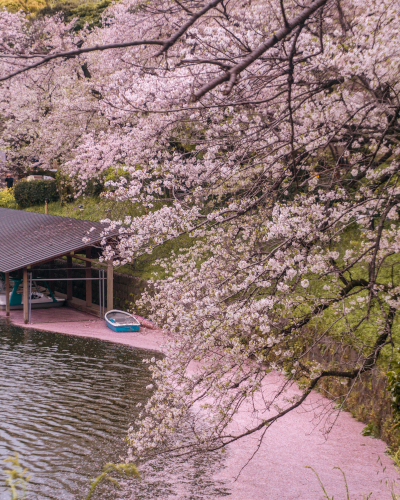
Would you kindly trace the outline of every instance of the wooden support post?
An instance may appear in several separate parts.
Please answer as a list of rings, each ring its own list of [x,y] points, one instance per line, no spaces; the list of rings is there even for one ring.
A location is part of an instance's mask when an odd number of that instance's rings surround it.
[[[68,280],[67,283],[67,301],[71,301],[73,297],[73,281]],[[71,256],[67,256],[67,278],[71,279],[72,277],[72,258]]]
[[[110,260],[107,263],[107,311],[109,311],[113,309],[113,262],[114,261]]]
[[[54,279],[54,261],[51,261],[49,264],[49,277],[50,279]],[[56,282],[54,281],[50,281],[49,283],[49,287],[52,292],[54,293],[55,291],[55,286]]]
[[[86,262],[86,273],[85,277],[87,278],[86,282],[86,307],[91,307],[92,305],[92,281],[91,262],[87,261]],[[87,248],[86,251],[86,258],[90,259],[91,257],[91,248]]]
[[[27,324],[29,320],[28,305],[28,272],[27,268],[23,268],[23,299],[22,297],[23,304],[23,315],[24,323]]]
[[[6,303],[6,316],[9,317],[10,315],[10,302],[9,283],[9,273],[5,273],[5,285]]]

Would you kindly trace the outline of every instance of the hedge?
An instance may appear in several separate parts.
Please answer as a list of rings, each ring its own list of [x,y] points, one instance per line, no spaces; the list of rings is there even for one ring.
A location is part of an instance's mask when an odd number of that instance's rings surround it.
[[[14,188],[14,196],[16,201],[21,208],[25,208],[30,206],[44,204],[46,197],[50,203],[50,201],[55,201],[59,199],[59,196],[57,188],[57,184],[55,180],[35,180],[31,181],[22,181],[16,184]]]

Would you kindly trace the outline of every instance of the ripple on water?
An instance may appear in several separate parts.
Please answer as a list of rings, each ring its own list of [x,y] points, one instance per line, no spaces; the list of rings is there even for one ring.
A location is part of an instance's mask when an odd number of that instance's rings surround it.
[[[23,464],[32,475],[29,485],[28,500],[51,499],[64,500],[81,499],[88,490],[89,480],[99,474],[103,465],[108,462],[118,462],[126,453],[125,437],[128,427],[137,417],[136,403],[145,402],[149,394],[145,388],[150,382],[151,376],[143,359],[160,355],[113,343],[24,329],[0,322],[0,383],[2,387],[0,394],[0,457],[5,458],[17,451]],[[186,499],[216,498],[228,494],[221,484],[215,484],[211,477],[223,464],[215,456],[171,463],[160,459],[141,468],[142,480],[125,482],[119,492],[103,486],[96,498],[110,500],[115,498],[148,500],[173,498]],[[10,499],[6,489],[0,485],[0,500]]]

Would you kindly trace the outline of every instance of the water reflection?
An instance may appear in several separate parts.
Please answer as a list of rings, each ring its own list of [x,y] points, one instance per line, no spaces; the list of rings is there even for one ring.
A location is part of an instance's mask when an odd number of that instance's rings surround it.
[[[125,436],[130,423],[135,421],[137,413],[136,404],[146,400],[148,393],[145,388],[150,382],[150,374],[142,360],[156,354],[116,344],[58,334],[22,329],[0,321],[0,383],[2,387],[0,395],[0,458],[5,458],[15,451],[19,453],[22,462],[32,473],[28,496],[29,500],[50,499],[81,499],[88,488],[89,480],[98,475],[105,462],[118,461],[125,455]],[[173,498],[186,499],[216,498],[228,494],[222,485],[213,483],[212,476],[222,465],[217,457],[206,457],[172,464],[161,460],[141,467],[142,481],[125,482],[118,493],[105,485],[95,497],[110,500],[115,498],[148,500]],[[0,500],[10,499],[5,487],[1,485]]]

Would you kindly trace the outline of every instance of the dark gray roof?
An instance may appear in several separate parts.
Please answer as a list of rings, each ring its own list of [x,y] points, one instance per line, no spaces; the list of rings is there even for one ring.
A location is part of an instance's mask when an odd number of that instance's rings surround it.
[[[97,222],[56,216],[4,208],[0,208],[0,272],[10,272],[24,267],[55,258],[97,243],[102,239],[102,232],[108,226]],[[118,230],[110,232],[110,236],[118,234]],[[90,241],[82,241],[86,236]],[[93,232],[88,232],[94,227]]]

